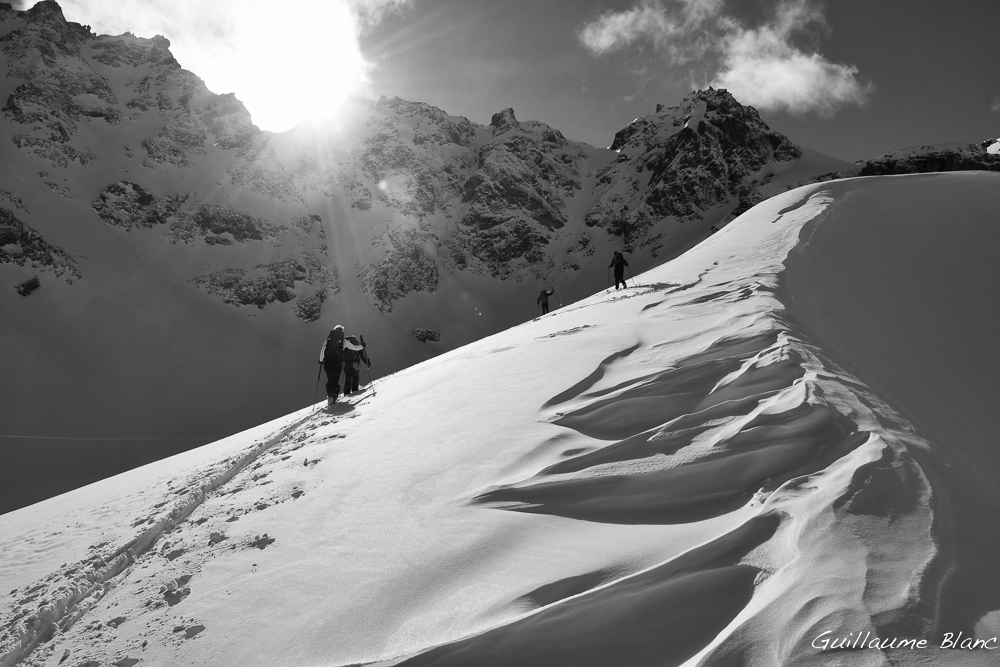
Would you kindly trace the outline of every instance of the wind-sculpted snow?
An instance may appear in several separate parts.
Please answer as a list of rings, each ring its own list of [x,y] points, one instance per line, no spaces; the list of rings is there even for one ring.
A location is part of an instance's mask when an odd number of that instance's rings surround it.
[[[818,472],[865,442],[869,436],[831,407],[818,401],[811,383],[804,379],[803,359],[786,336],[771,346],[770,335],[717,343],[707,351],[678,362],[675,368],[596,393],[600,397],[564,414],[557,412],[552,422],[594,438],[619,440],[599,449],[550,466],[523,484],[491,491],[477,498],[480,502],[515,503],[510,509],[550,513],[581,519],[612,522],[677,523],[701,520],[743,506],[757,493],[767,495],[791,479]],[[630,354],[622,363],[653,365],[656,353],[650,355]]]
[[[760,569],[742,562],[751,551],[773,537],[780,521],[776,515],[751,519],[730,533],[660,566],[617,580],[612,584],[546,607],[535,614],[474,637],[429,651],[399,664],[409,667],[463,665],[491,666],[520,665],[615,665],[655,666],[676,665],[693,656],[725,628],[753,596],[755,579],[761,575]]]
[[[328,410],[303,413],[0,517],[0,589],[11,592],[0,611],[1,665],[103,664],[240,665],[747,665],[987,665],[998,654],[1000,582],[992,563],[999,546],[995,484],[1000,468],[993,444],[996,364],[987,320],[947,298],[958,287],[984,304],[994,264],[962,261],[970,243],[981,254],[995,245],[993,226],[983,224],[1000,206],[996,174],[981,173],[839,181],[797,189],[765,201],[680,258],[634,278],[625,290],[608,290],[396,374]],[[914,303],[934,306],[925,336],[906,333]],[[975,374],[951,355],[965,344],[983,369]],[[882,275],[901,276],[889,291],[873,284]],[[955,226],[966,236],[959,245],[944,243]],[[888,230],[913,236],[894,244]],[[881,313],[904,322],[894,330]]]

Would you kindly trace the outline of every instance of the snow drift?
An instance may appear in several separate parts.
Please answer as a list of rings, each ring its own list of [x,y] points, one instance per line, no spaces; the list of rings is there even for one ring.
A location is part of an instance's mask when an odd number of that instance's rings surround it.
[[[223,440],[0,517],[0,589],[7,595],[0,617],[0,664],[433,665],[783,665],[994,664],[1000,631],[1000,582],[991,560],[1000,544],[997,527],[997,371],[991,290],[1000,277],[987,252],[996,245],[1000,177],[985,172],[845,180],[805,186],[765,201],[683,256],[637,277],[627,290],[605,292],[393,375],[332,411],[305,410]]]

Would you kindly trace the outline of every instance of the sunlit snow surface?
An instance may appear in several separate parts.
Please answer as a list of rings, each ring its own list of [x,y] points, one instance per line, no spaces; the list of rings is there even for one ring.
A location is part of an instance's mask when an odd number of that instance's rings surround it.
[[[679,259],[636,277],[626,291],[607,291],[391,376],[333,409],[306,410],[218,442],[0,517],[0,665],[353,665],[784,665],[993,664],[997,651],[938,649],[945,632],[985,641],[1000,633],[1000,579],[995,571],[998,457],[989,445],[998,425],[997,356],[974,329],[996,331],[996,307],[984,297],[1000,280],[1000,270],[973,251],[996,248],[1000,177],[984,172],[836,181],[799,188],[767,200]],[[817,640],[862,636],[928,640],[929,649],[823,651]],[[922,324],[913,336],[890,328],[912,315]]]

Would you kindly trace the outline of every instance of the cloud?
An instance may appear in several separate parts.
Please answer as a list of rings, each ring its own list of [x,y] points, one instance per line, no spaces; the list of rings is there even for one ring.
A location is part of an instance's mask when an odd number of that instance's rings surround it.
[[[599,55],[648,43],[661,53],[669,65],[678,65],[698,59],[708,68],[711,85],[729,89],[740,101],[764,109],[789,111],[794,113],[813,112],[829,116],[845,104],[864,104],[874,86],[862,80],[857,66],[831,62],[818,52],[804,50],[795,44],[827,28],[824,18],[815,0],[772,0],[770,14],[762,26],[747,27],[726,13],[722,2],[715,0],[641,0],[633,8],[617,12],[608,12],[578,29],[579,40],[591,53]]]
[[[59,0],[67,20],[90,25],[95,33],[117,35],[128,31],[140,37],[165,36],[171,41],[171,51],[180,64],[203,79],[212,92],[223,93],[235,92],[261,128],[278,131],[286,130],[304,119],[327,115],[347,98],[366,93],[370,72],[375,65],[363,56],[358,37],[390,12],[400,10],[412,0],[285,0],[279,4],[269,0]]]
[[[844,104],[864,104],[873,86],[860,80],[856,66],[833,63],[817,53],[808,53],[792,45],[791,39],[811,23],[824,23],[817,9],[806,0],[781,3],[772,23],[756,29],[733,28],[723,50],[722,69],[714,77],[711,85],[729,89],[736,98],[763,109],[784,110],[794,113],[813,111],[829,116]]]
[[[684,34],[719,13],[722,0],[658,0],[642,0],[636,7],[619,12],[609,11],[578,29],[578,37],[583,45],[593,53],[599,55],[625,48],[641,41],[651,41],[657,48],[669,51],[674,61],[688,58],[693,46],[690,37],[682,38]]]

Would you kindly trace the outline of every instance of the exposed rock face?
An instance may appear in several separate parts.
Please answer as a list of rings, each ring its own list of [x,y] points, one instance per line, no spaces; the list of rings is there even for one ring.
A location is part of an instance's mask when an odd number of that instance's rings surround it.
[[[495,137],[504,133],[511,129],[520,127],[512,108],[506,108],[492,116],[490,125],[493,129],[493,136]]]
[[[281,232],[281,228],[247,213],[223,206],[211,205],[202,205],[171,226],[167,237],[174,243],[182,242],[189,243],[200,237],[210,244],[230,245],[234,242],[261,241],[267,238],[277,237]]]
[[[414,227],[393,230],[386,233],[384,241],[387,247],[385,255],[381,260],[368,265],[360,275],[364,289],[375,298],[375,306],[384,312],[392,312],[392,302],[405,296],[410,293],[419,291],[432,292],[437,289],[440,277],[436,264],[427,249],[429,234]]]
[[[0,264],[9,263],[38,270],[47,270],[62,278],[69,284],[83,277],[75,267],[75,260],[61,249],[45,241],[39,233],[18,219],[9,209],[0,207]]]
[[[37,276],[35,276],[30,279],[23,282],[15,286],[15,290],[22,296],[27,296],[40,287],[40,282]]]
[[[421,328],[417,328],[411,332],[416,339],[422,342],[427,342],[429,341],[436,342],[440,340],[441,336],[440,332],[429,329]]]
[[[513,278],[519,280],[528,275],[540,277],[551,268],[547,250],[551,233],[567,225],[566,204],[581,187],[579,164],[588,158],[579,145],[568,142],[561,133],[542,123],[517,121],[511,108],[493,115],[493,139],[479,150],[478,169],[463,185],[463,199],[468,205],[447,245],[456,266],[504,279]]]
[[[339,143],[308,144],[288,171],[302,193],[316,192],[339,202],[360,220],[387,221],[387,230],[373,234],[358,271],[362,286],[384,313],[392,312],[391,303],[413,292],[437,290],[442,272],[470,272],[512,283],[548,278],[581,270],[598,248],[623,243],[630,252],[646,248],[652,257],[690,243],[764,198],[758,188],[769,180],[771,166],[796,160],[801,150],[765,125],[754,109],[740,105],[724,89],[695,92],[677,107],[659,106],[657,112],[632,123],[617,134],[612,152],[571,141],[545,123],[518,120],[510,107],[494,114],[487,128],[447,114],[431,105],[384,97],[376,103],[359,103],[353,115],[360,119]]]
[[[159,199],[137,184],[126,181],[120,181],[106,187],[92,206],[100,218],[109,224],[123,227],[128,230],[136,227],[147,228],[166,223],[170,217],[175,215],[178,209],[187,199],[186,195],[171,194]]]
[[[760,173],[768,164],[798,159],[802,151],[785,137],[769,128],[753,108],[739,104],[726,90],[708,90],[694,93],[677,106],[658,105],[656,114],[638,119],[617,133],[610,148],[620,153],[618,159],[601,173],[596,190],[602,199],[587,216],[587,224],[624,237],[625,247],[633,249],[656,243],[662,238],[656,229],[658,220],[672,216],[682,223],[699,219],[701,213],[734,198],[739,198],[743,210],[760,200],[753,195],[755,179],[765,179]]]
[[[313,321],[318,317],[319,307],[329,294],[339,292],[336,274],[325,268],[317,255],[303,254],[297,258],[256,266],[251,270],[227,269],[191,279],[192,283],[204,288],[210,293],[219,295],[225,302],[238,306],[253,305],[262,308],[275,301],[286,303],[297,298],[296,283],[303,283],[306,290],[313,290],[303,298],[307,301],[299,304],[295,311],[296,316],[307,321]]]
[[[993,140],[987,142],[947,148],[928,146],[890,153],[864,162],[860,169],[860,175],[866,176],[937,172],[948,171],[977,170],[1000,171],[1000,154],[988,152]]]
[[[7,190],[0,188],[0,202],[12,205],[17,209],[26,212],[27,211],[20,196],[15,195]]]

